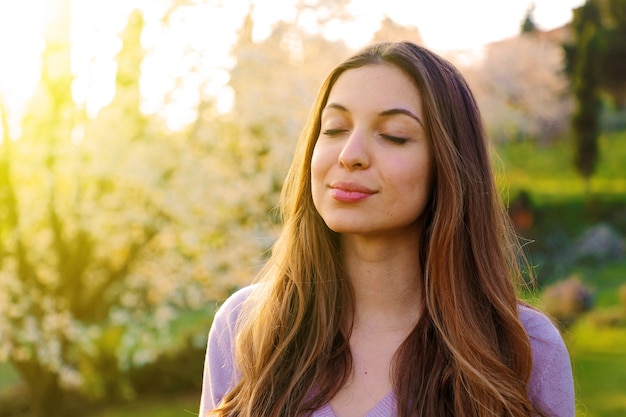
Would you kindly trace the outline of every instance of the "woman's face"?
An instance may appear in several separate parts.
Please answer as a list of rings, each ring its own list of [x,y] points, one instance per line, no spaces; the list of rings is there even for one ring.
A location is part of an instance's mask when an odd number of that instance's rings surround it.
[[[431,196],[432,159],[429,139],[424,131],[421,95],[409,77],[396,67],[388,64],[372,64],[343,72],[330,91],[327,103],[321,114],[321,130],[313,152],[311,172],[313,202],[317,210],[329,228],[338,233],[377,235],[412,232],[419,233],[418,221]]]

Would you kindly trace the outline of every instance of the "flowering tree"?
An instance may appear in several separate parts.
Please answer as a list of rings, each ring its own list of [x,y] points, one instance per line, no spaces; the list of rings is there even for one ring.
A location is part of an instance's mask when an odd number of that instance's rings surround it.
[[[484,56],[480,63],[464,70],[476,93],[489,133],[495,141],[504,141],[519,138],[532,138],[539,141],[547,141],[564,132],[569,126],[569,121],[572,110],[572,99],[568,92],[568,81],[562,70],[564,59],[561,45],[530,33],[489,45],[486,49]]]
[[[165,140],[154,121],[139,112],[139,67],[143,57],[138,39],[144,23],[141,14],[133,13],[122,36],[124,45],[118,56],[117,92],[113,102],[91,121],[72,99],[69,38],[69,1],[58,4],[66,13],[50,25],[42,61],[41,82],[24,119],[20,138],[11,138],[5,127],[0,150],[0,360],[10,360],[29,389],[34,416],[57,416],[63,413],[62,392],[74,388],[94,396],[127,394],[130,388],[120,377],[124,369],[152,361],[172,343],[169,324],[181,309],[196,308],[210,296],[207,289],[207,274],[195,260],[211,247],[200,219],[210,216],[207,205],[195,202],[201,184],[184,180],[193,173],[179,167],[199,164],[203,155],[191,151],[183,139],[172,135]]]
[[[224,298],[232,289],[250,282],[272,242],[279,221],[272,215],[295,142],[314,98],[315,90],[328,70],[349,53],[343,42],[331,42],[300,27],[298,21],[336,18],[342,1],[297,1],[298,9],[293,21],[278,22],[264,41],[253,40],[251,18],[244,24],[235,47],[229,85],[234,94],[234,107],[226,115],[218,112],[212,97],[199,102],[196,122],[181,132],[166,131],[158,119],[140,113],[140,68],[145,59],[139,38],[144,24],[141,13],[132,14],[122,35],[122,48],[117,57],[116,92],[112,102],[91,119],[73,99],[69,39],[69,0],[59,0],[65,21],[51,23],[43,56],[41,81],[17,137],[10,137],[6,127],[0,149],[0,358],[11,361],[29,388],[35,416],[62,416],[62,393],[70,387],[92,396],[127,396],[133,388],[125,381],[125,370],[157,359],[173,342],[169,324],[184,310],[205,307],[210,301]],[[195,7],[196,2],[172,1],[173,7]],[[202,75],[200,70],[188,78]]]
[[[341,42],[330,42],[321,36],[307,33],[293,22],[277,22],[269,36],[261,41],[255,41],[252,34],[254,22],[249,14],[243,24],[232,52],[235,64],[231,70],[229,86],[233,90],[234,102],[231,111],[226,114],[217,114],[210,102],[201,103],[196,122],[190,132],[190,143],[208,150],[203,166],[208,168],[204,175],[205,181],[211,184],[212,225],[208,229],[220,232],[215,237],[216,246],[205,260],[206,268],[212,271],[212,285],[220,287],[238,287],[250,283],[262,261],[263,254],[269,249],[280,225],[275,211],[283,181],[298,136],[313,102],[316,89],[329,69],[347,55],[347,47]]]

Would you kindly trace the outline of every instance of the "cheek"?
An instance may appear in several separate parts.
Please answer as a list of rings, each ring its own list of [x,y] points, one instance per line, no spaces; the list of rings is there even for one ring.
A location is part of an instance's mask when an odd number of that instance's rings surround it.
[[[392,161],[389,165],[389,172],[395,172],[395,176],[398,193],[406,193],[406,195],[414,195],[421,200],[427,200],[430,198],[432,186],[432,178],[430,160],[426,158],[420,158],[417,160],[400,160]]]
[[[310,168],[311,176],[311,183],[313,188],[315,188],[316,184],[319,179],[320,166],[319,153],[317,147],[316,147],[313,152],[311,159],[311,170]]]
[[[313,202],[316,207],[318,206],[319,196],[322,191],[324,186],[324,182],[325,174],[327,170],[325,166],[324,159],[322,156],[323,152],[316,146],[313,152],[311,160],[311,185]]]
[[[323,181],[326,174],[329,168],[329,153],[328,149],[322,146],[318,146],[316,145],[313,152],[311,159],[311,181],[314,188],[319,185]]]

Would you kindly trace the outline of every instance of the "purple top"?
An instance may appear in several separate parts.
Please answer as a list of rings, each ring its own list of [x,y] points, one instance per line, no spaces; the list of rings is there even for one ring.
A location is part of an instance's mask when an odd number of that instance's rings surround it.
[[[563,340],[558,330],[546,316],[539,312],[524,306],[520,306],[519,312],[522,323],[529,335],[532,349],[533,368],[528,388],[528,394],[532,403],[538,406],[550,417],[575,417],[573,376],[569,355]],[[216,314],[209,335],[205,362],[200,410],[200,417],[208,416],[208,412],[214,408],[228,391],[233,388],[239,378],[234,362],[235,325],[244,303],[255,286],[248,286],[233,294],[220,308]],[[395,416],[397,404],[394,394],[390,392],[375,405],[364,417],[372,417]],[[335,417],[330,405],[326,404],[313,413],[311,417]]]

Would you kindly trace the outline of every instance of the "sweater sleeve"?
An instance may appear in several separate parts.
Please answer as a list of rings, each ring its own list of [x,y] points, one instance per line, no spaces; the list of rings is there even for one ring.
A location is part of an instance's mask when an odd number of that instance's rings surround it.
[[[205,358],[199,416],[204,417],[219,404],[222,399],[235,385],[239,378],[234,359],[234,344],[237,321],[239,317],[245,301],[248,297],[253,287],[249,286],[238,291],[228,298],[216,313],[209,334]]]
[[[575,411],[574,386],[571,363],[569,354],[561,334],[548,317],[541,313],[528,307],[520,306],[520,317],[530,339],[533,361],[532,372],[528,388],[529,397],[532,403],[539,408],[547,415],[551,417],[575,417]]]

